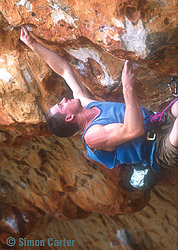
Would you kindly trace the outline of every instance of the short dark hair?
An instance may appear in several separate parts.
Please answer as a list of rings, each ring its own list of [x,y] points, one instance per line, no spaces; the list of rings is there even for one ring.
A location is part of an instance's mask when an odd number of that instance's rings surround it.
[[[46,114],[46,116],[47,126],[50,132],[54,135],[60,137],[69,137],[71,136],[79,130],[78,125],[75,123],[69,123],[65,121],[65,117],[67,117],[63,114],[61,114],[58,112],[54,114],[51,114],[51,112],[49,109]]]

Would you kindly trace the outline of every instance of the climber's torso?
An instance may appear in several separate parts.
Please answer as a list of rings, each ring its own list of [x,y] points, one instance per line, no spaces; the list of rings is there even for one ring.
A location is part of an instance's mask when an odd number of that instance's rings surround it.
[[[95,147],[96,148],[90,147],[89,142],[90,141],[97,140],[98,136],[98,131],[103,129],[103,126],[105,125],[92,125],[92,126],[88,128],[84,136],[84,139],[87,144],[91,149],[93,151],[97,148]],[[93,106],[91,109],[93,110],[95,114],[93,118],[85,129],[92,123],[92,121],[100,115],[101,111],[98,107]],[[105,146],[104,150],[107,151],[114,151],[115,149],[115,147],[107,147]]]
[[[114,151],[116,146],[117,146],[126,142],[134,139],[140,136],[139,132],[134,128],[133,132],[128,131],[127,127],[125,126],[124,125],[124,118],[125,110],[123,110],[123,104],[125,108],[124,104],[115,103],[99,102],[92,102],[88,104],[92,107],[88,109],[92,110],[90,109],[94,109],[96,110],[96,114],[85,128],[85,132],[84,137],[85,143],[89,146],[91,150],[97,150]],[[101,104],[97,107],[98,103],[100,103]],[[102,108],[106,106],[108,107],[106,108]],[[120,110],[121,105],[122,109]],[[143,132],[141,135],[143,135],[144,131]],[[121,116],[122,114],[122,118],[121,120]],[[114,108],[112,107],[117,106]]]
[[[150,153],[150,148],[147,147],[145,138],[147,133],[134,139],[133,139],[125,133],[123,128],[124,124],[125,108],[125,104],[120,103],[104,102],[92,102],[87,105],[86,109],[90,109],[96,107],[100,110],[99,114],[95,116],[89,125],[84,131],[83,136],[83,140],[85,144],[87,151],[88,157],[99,162],[103,163],[110,168],[114,167],[116,165],[125,163],[132,164],[136,164],[145,161],[149,161]],[[145,132],[147,129],[147,124],[146,120],[150,115],[149,111],[143,108],[142,109],[145,127]],[[112,139],[115,144],[112,147],[107,145],[111,145],[108,134],[112,134]],[[98,144],[98,139],[103,142],[102,144]],[[120,143],[116,144],[118,140]]]

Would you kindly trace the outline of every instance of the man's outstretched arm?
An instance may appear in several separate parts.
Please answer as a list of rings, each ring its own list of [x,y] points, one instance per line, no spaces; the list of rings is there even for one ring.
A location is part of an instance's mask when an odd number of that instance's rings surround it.
[[[144,134],[145,130],[144,129],[144,124],[142,112],[137,97],[135,90],[135,79],[133,70],[131,62],[126,61],[122,74],[123,92],[126,106],[125,113],[124,123],[116,123],[105,125],[106,126],[100,125],[96,125],[89,128],[85,136],[85,140],[89,147],[94,149],[101,150],[106,150],[110,151],[114,149],[115,146],[122,144],[128,141],[136,138]]]
[[[81,100],[83,107],[89,103],[86,103],[92,101],[92,96],[90,92],[85,88],[76,75],[73,70],[69,63],[62,57],[56,53],[48,49],[37,42],[29,33],[27,29],[28,28],[23,27],[22,26],[21,31],[20,39],[29,47],[36,53],[41,56],[41,57],[51,68],[51,69],[64,78],[68,85],[71,89],[73,93],[74,98],[82,99]]]

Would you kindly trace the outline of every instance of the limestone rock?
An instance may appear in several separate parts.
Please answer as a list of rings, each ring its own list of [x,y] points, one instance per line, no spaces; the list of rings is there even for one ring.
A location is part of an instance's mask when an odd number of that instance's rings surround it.
[[[72,94],[64,80],[50,69],[42,60],[19,40],[20,26],[26,26],[40,43],[62,55],[70,62],[81,81],[99,100],[116,101],[123,101],[121,81],[121,72],[125,59],[132,60],[136,74],[137,94],[142,105],[154,111],[163,106],[171,99],[168,85],[172,76],[178,76],[178,6],[177,1],[131,0],[118,1],[82,0],[42,0],[38,1],[26,0],[0,0],[0,7],[0,149],[0,248],[7,247],[5,238],[13,236],[17,239],[24,236],[28,239],[66,238],[76,240],[76,249],[176,249],[176,171],[162,171],[159,175],[159,182],[153,190],[127,190],[121,184],[130,169],[129,166],[119,167],[109,170],[105,167],[90,161],[86,157],[85,148],[81,141],[81,133],[68,139],[60,139],[52,136],[46,128],[45,111],[65,95],[71,98]],[[49,249],[46,244],[45,249]]]

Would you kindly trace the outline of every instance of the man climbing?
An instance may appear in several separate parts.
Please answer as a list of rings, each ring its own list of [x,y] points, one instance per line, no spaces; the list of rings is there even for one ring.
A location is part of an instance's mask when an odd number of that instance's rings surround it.
[[[174,103],[171,110],[172,112],[171,117],[173,121],[170,125],[168,130],[164,130],[164,135],[158,140],[150,140],[148,135],[151,131],[149,122],[149,118],[152,113],[139,105],[135,90],[135,79],[131,62],[126,61],[122,73],[123,95],[126,104],[110,102],[101,102],[93,99],[90,93],[82,84],[67,61],[56,53],[39,44],[29,33],[27,29],[22,27],[20,39],[35,52],[58,74],[63,77],[73,93],[74,99],[69,100],[64,98],[50,109],[47,113],[46,117],[49,130],[55,135],[61,137],[69,137],[79,130],[83,131],[83,138],[87,151],[88,157],[107,166],[108,168],[112,168],[120,164],[130,164],[134,166],[151,166],[154,172],[158,172],[161,167],[176,167],[178,163],[178,101]]]

